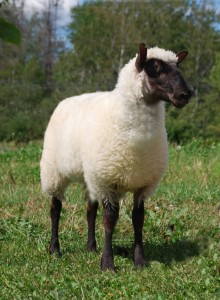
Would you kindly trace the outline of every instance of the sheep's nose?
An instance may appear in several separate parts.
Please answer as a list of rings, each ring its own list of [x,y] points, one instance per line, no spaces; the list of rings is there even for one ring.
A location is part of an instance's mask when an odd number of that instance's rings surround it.
[[[191,99],[192,94],[191,90],[187,90],[189,91],[183,92],[180,94],[180,98],[186,101],[189,101],[190,97]]]

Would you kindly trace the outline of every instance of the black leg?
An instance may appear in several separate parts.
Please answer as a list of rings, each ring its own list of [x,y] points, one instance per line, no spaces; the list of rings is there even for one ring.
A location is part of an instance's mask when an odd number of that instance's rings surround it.
[[[87,250],[90,251],[96,251],[96,247],[95,232],[95,224],[97,213],[98,206],[98,202],[92,202],[88,201],[87,212],[88,233]]]
[[[103,218],[105,233],[104,251],[103,252],[101,262],[101,270],[104,271],[108,269],[113,271],[115,270],[114,265],[112,242],[113,231],[117,222],[117,221],[119,214],[119,203],[115,203],[113,204],[109,203],[105,203],[103,200],[103,206],[104,210],[103,214]]]
[[[61,255],[60,250],[58,234],[59,223],[60,215],[62,207],[62,203],[58,198],[54,197],[52,199],[50,214],[51,215],[52,231],[51,240],[49,248],[50,255],[51,254],[55,252],[60,256]]]
[[[144,202],[140,197],[140,193],[136,192],[134,195],[134,204],[132,214],[132,221],[134,229],[134,236],[135,240],[134,251],[134,263],[136,267],[143,267],[145,263],[144,259],[143,242],[142,237],[142,233],[144,221]]]

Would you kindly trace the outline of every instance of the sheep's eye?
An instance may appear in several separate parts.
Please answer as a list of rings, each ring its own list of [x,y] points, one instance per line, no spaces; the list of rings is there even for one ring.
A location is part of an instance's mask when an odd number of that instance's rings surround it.
[[[160,73],[162,71],[162,67],[158,61],[154,61],[154,65],[153,66],[156,73]]]
[[[150,59],[146,64],[144,70],[145,68],[145,71],[149,77],[153,77],[154,78],[159,76],[163,70],[163,67],[161,62],[157,60],[153,59]]]

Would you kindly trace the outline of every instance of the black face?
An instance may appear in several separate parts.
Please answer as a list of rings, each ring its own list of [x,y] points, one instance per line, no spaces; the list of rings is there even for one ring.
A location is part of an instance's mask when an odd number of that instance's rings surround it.
[[[156,100],[162,100],[170,102],[177,107],[184,107],[188,103],[191,96],[191,92],[186,83],[183,77],[178,69],[176,64],[172,63],[173,64],[168,64],[160,60],[156,59],[151,59],[146,61],[144,65],[144,70],[148,76],[148,80],[153,92],[153,98]]]

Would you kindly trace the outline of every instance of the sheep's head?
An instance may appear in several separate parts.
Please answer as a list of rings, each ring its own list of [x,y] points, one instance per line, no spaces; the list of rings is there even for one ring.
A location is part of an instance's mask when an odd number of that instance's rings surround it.
[[[153,48],[149,49],[149,56],[148,54],[148,50],[142,42],[135,64],[137,71],[140,72],[145,71],[144,75],[145,81],[147,86],[150,91],[150,101],[154,102],[160,100],[171,102],[174,106],[179,107],[184,107],[188,103],[191,96],[191,92],[177,66],[184,60],[188,53],[187,51],[180,52],[176,55],[172,52],[157,48]]]

